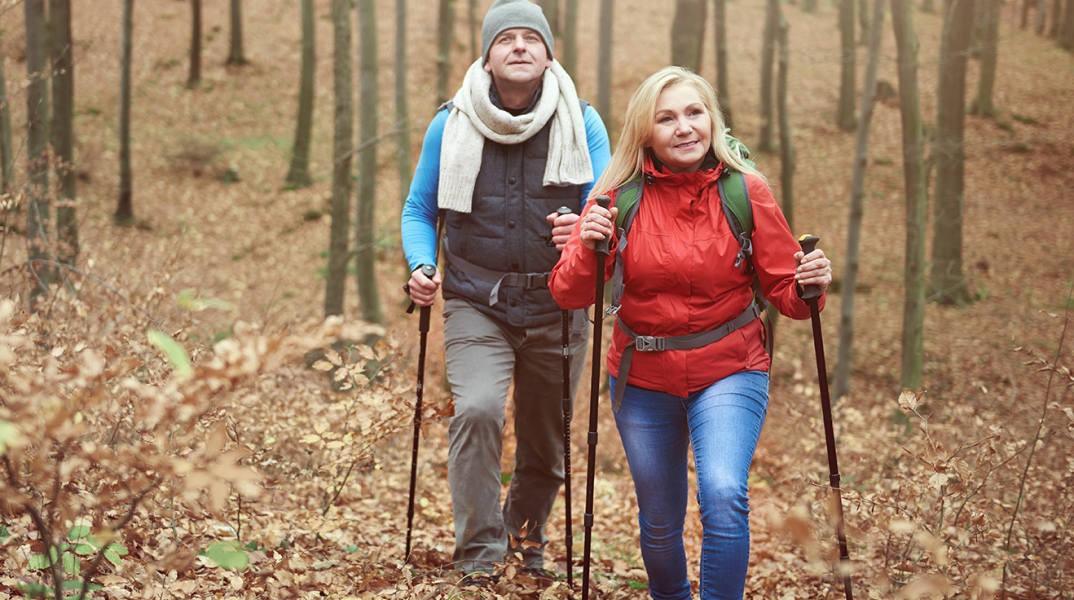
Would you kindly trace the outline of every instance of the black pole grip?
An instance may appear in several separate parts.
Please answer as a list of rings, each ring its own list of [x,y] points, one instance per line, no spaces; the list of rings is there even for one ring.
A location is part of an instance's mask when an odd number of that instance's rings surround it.
[[[420,312],[419,327],[419,332],[424,333],[428,333],[430,326],[430,312],[429,307],[423,307]],[[436,267],[432,265],[423,265],[420,270],[424,276],[430,279],[436,274]]]
[[[610,245],[610,239],[606,236],[604,239],[596,243],[594,250],[595,252],[604,256],[610,256],[609,243]],[[611,200],[609,196],[601,195],[594,199],[600,207],[607,209],[609,208]]]
[[[798,240],[803,253],[807,255],[813,251],[821,238],[807,234],[803,234]],[[808,301],[817,298],[821,295],[821,291],[818,285],[812,284],[805,286],[800,296],[804,300]]]

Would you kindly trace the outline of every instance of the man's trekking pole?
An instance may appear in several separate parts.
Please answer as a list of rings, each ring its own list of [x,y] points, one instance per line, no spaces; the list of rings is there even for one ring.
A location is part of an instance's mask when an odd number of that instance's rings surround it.
[[[573,591],[573,549],[571,491],[570,424],[572,417],[572,400],[570,386],[570,373],[571,369],[570,350],[570,311],[565,309],[561,311],[562,345],[562,404],[564,443],[565,510],[566,514],[565,540],[566,550],[567,577],[569,589]],[[563,206],[556,211],[560,216],[572,213],[570,208]]]
[[[427,336],[430,326],[430,306],[425,306],[420,308],[419,329],[420,337],[415,412],[413,444],[407,519],[407,530],[404,563],[410,560],[411,540],[415,493],[420,429],[422,412],[424,374],[427,340]],[[436,268],[431,265],[423,265],[420,270],[424,276],[431,279],[436,273]]]
[[[582,599],[588,600],[591,547],[591,533],[594,520],[594,488],[600,383],[600,356],[601,352],[604,293],[605,260],[609,255],[609,238],[597,242],[594,251],[596,255],[595,300],[593,312],[592,370],[590,404],[590,409],[586,490],[586,504],[584,518],[585,535],[584,542]],[[607,209],[610,204],[610,198],[606,196],[599,196],[594,199],[600,207]],[[626,385],[623,380],[619,385]]]
[[[827,453],[830,473],[830,484],[833,491],[834,517],[840,553],[840,563],[847,600],[852,600],[852,584],[850,570],[850,563],[845,532],[845,523],[842,510],[840,480],[836,451],[836,445],[828,384],[818,303],[821,292],[817,285],[806,285],[801,297],[809,306],[810,310],[821,397]],[[798,239],[803,252],[807,255],[814,250],[819,238],[806,234]]]

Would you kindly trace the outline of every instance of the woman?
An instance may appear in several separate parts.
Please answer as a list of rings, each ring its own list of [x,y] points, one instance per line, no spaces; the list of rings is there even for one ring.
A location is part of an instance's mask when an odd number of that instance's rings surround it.
[[[730,150],[714,90],[706,80],[680,67],[667,67],[648,78],[631,98],[621,139],[610,164],[589,195],[615,195],[617,187],[640,175],[645,176],[643,195],[622,256],[624,289],[607,361],[609,372],[617,375],[624,348],[634,345],[624,329],[640,336],[674,337],[713,330],[746,314],[753,300],[752,273],[734,266],[740,247],[722,210],[717,181],[724,168],[744,173],[753,210],[752,259],[764,297],[784,315],[797,319],[809,318],[808,306],[798,297],[799,286],[818,285],[823,292],[831,281],[830,262],[819,249],[804,257],[762,176]],[[742,599],[749,553],[747,477],[767,409],[770,359],[765,350],[765,333],[761,321],[754,316],[717,341],[688,350],[635,351],[625,381],[610,379],[613,398],[618,386],[626,386],[614,415],[633,477],[638,501],[641,548],[654,600],[691,598],[682,537],[688,493],[687,447],[693,447],[703,534],[700,579],[701,598]],[[617,209],[606,210],[590,201],[549,280],[550,289],[561,308],[582,308],[594,302],[596,242],[612,235]]]

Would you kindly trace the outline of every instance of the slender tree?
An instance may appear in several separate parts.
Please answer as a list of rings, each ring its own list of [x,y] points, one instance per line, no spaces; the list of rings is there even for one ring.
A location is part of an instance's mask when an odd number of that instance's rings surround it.
[[[802,11],[808,13],[815,13],[817,10],[817,0],[803,0],[802,5]]]
[[[0,170],[0,196],[9,193],[13,181],[14,161],[11,132],[11,126],[9,104],[6,89],[6,84],[4,76],[4,57],[0,55]]]
[[[725,13],[726,0],[714,0],[715,39],[716,53],[717,88],[718,100],[723,114],[726,127],[732,130],[733,124],[729,90],[729,73],[727,62],[726,11]]]
[[[1066,0],[1065,10],[1063,12],[1063,24],[1059,31],[1058,42],[1061,47],[1067,50],[1074,50],[1074,0]]]
[[[243,49],[243,38],[241,0],[230,0],[230,38],[229,53],[226,64],[230,65],[241,66],[247,64]]]
[[[964,157],[963,138],[965,111],[966,54],[969,44],[974,4],[973,0],[945,0],[943,36],[941,46],[937,108],[936,136],[932,158],[936,171],[932,266],[927,293],[945,304],[965,303],[969,299],[962,268],[962,207],[964,187]]]
[[[996,72],[999,38],[999,28],[1000,12],[1003,0],[978,0],[976,12],[980,15],[984,30],[980,39],[981,63],[977,94],[970,108],[970,113],[985,117],[991,117],[998,113],[993,104],[992,98]]]
[[[395,98],[396,126],[398,133],[396,138],[397,160],[400,188],[400,205],[404,204],[409,191],[411,179],[410,136],[409,127],[407,81],[407,67],[406,0],[396,0],[396,34],[395,57]],[[471,39],[473,48],[473,28],[471,27]],[[471,24],[473,23],[471,10]],[[348,28],[348,39],[350,34]]]
[[[706,0],[676,0],[676,9],[671,31],[671,60],[672,64],[688,68],[696,73],[700,70],[704,36],[704,27],[706,12]]]
[[[476,0],[469,0],[468,11],[468,21],[470,37],[471,63],[477,60],[480,47],[478,40],[479,19],[477,12]]]
[[[577,32],[578,10],[578,0],[566,0],[565,4],[565,8],[563,32],[564,50],[563,57],[563,66],[565,70],[573,79],[577,76],[577,59],[578,55]]]
[[[312,182],[309,172],[309,161],[313,114],[315,59],[315,26],[313,0],[301,0],[302,28],[302,59],[300,81],[298,114],[290,168],[284,181],[296,188],[309,186]]]
[[[597,85],[597,110],[605,123],[612,124],[610,100],[612,80],[612,58],[613,20],[614,0],[601,0],[600,5],[599,30],[598,68]]]
[[[1044,36],[1045,21],[1046,23],[1047,4],[1047,0],[1037,0],[1037,9],[1035,29],[1035,33],[1040,36]]]
[[[773,84],[773,71],[778,31],[781,15],[780,11],[779,0],[767,0],[766,17],[762,43],[760,88],[761,92],[760,105],[761,121],[760,138],[756,148],[757,152],[771,152],[775,151],[774,130]]]
[[[550,26],[553,36],[561,36],[559,12],[559,0],[537,0],[537,4],[541,7]]]
[[[201,80],[201,9],[202,5],[201,0],[191,0],[192,14],[192,28],[190,53],[189,74],[187,84],[187,88],[193,88]]]
[[[450,97],[448,88],[450,73],[450,53],[454,32],[454,13],[452,0],[439,0],[438,27],[438,46],[436,59],[437,65],[437,104],[439,105],[447,101]]]
[[[793,179],[796,166],[796,150],[793,144],[788,107],[789,40],[789,22],[780,14],[779,41],[779,63],[776,90],[779,130],[781,167],[780,184],[782,199],[782,210],[792,233],[794,230],[794,208]]]
[[[359,155],[357,214],[356,218],[357,278],[362,319],[369,322],[382,323],[375,268],[374,222],[376,158],[377,84],[377,42],[374,0],[359,0],[358,5],[361,56],[360,61],[360,99],[359,136],[362,149]]]
[[[50,269],[45,263],[48,259],[48,230],[50,210],[48,173],[49,159],[47,144],[46,123],[48,111],[47,84],[48,80],[47,63],[45,8],[46,0],[24,0],[26,39],[26,61],[29,84],[27,88],[27,112],[28,128],[27,141],[28,179],[26,188],[27,208],[27,234],[29,266],[34,279],[31,285],[30,302],[32,308],[40,296],[47,294],[50,280]]]
[[[921,11],[927,13],[934,13],[934,5],[933,0],[922,0]]]
[[[854,0],[839,0],[839,10],[838,17],[841,40],[841,73],[839,102],[837,114],[837,125],[846,132],[852,130],[856,127],[855,114],[855,69],[856,57],[854,27]]]
[[[74,145],[73,126],[74,88],[71,28],[70,0],[49,0],[50,40],[50,52],[52,63],[52,86],[53,116],[50,130],[53,146],[58,162],[56,169],[59,180],[56,215],[59,246],[59,261],[73,265],[78,253],[79,244],[76,211],[73,204],[76,197],[76,174],[74,168]]]
[[[133,17],[133,0],[124,0],[122,20],[121,63],[119,125],[119,138],[120,183],[118,204],[114,219],[121,224],[131,224],[134,219],[132,203],[132,181],[130,135],[131,91],[131,64]]]
[[[351,0],[332,0],[332,15],[334,38],[333,73],[334,83],[334,138],[330,236],[325,301],[325,316],[344,314],[346,271],[350,256],[349,250],[351,157],[353,153],[354,134],[353,117],[353,97],[351,6]]]
[[[1048,37],[1054,39],[1058,38],[1061,21],[1062,0],[1053,0],[1052,5],[1052,19],[1049,25],[1048,32]],[[997,8],[997,13],[1000,11]]]
[[[927,198],[924,173],[923,144],[923,132],[917,71],[918,42],[913,28],[911,0],[891,0],[893,26],[897,48],[897,63],[902,130],[906,217],[905,265],[904,272],[904,303],[902,333],[901,388],[915,390],[920,389],[923,369],[923,340],[925,305],[925,237],[927,222]]]
[[[1028,16],[1031,4],[1037,0],[1023,0],[1021,15],[1021,28],[1026,29],[1028,25]]]
[[[868,0],[858,0],[858,11],[857,11],[860,28],[860,36],[859,45],[863,46],[867,44],[869,24],[868,7]]]
[[[885,0],[875,0],[872,23],[870,29],[867,60],[862,103],[862,114],[857,126],[856,146],[851,195],[845,270],[842,291],[838,355],[834,391],[836,399],[849,393],[849,380],[855,324],[854,311],[856,283],[860,261],[860,239],[864,209],[865,177],[870,129],[875,97],[877,72],[880,50]]]

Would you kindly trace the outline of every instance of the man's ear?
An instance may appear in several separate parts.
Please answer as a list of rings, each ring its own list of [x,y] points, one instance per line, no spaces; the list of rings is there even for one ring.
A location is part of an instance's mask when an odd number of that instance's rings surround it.
[[[485,71],[491,74],[492,72],[492,68],[491,63],[486,60],[483,66]]]

